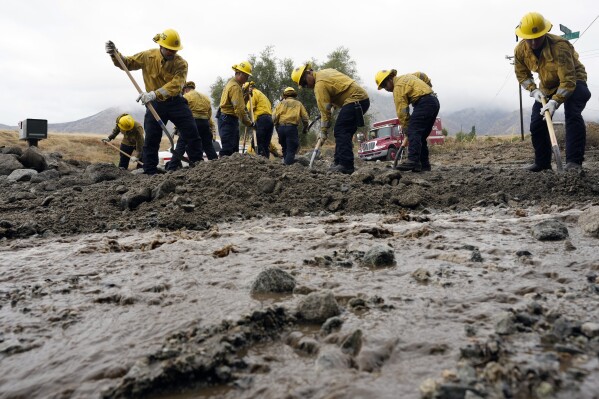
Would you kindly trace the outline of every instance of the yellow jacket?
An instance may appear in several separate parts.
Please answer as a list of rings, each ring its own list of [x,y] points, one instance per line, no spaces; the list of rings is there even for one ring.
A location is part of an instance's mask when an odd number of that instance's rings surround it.
[[[176,54],[173,60],[165,60],[162,56],[159,49],[152,49],[135,54],[130,57],[121,57],[129,70],[142,70],[146,92],[155,91],[158,101],[163,101],[171,97],[179,95],[184,84],[185,84],[188,70],[188,64],[182,57]],[[120,65],[115,57],[111,57],[115,65],[120,68]]]
[[[144,142],[144,129],[139,123],[135,121],[133,129],[129,131],[121,131],[118,125],[119,119],[123,116],[128,114],[126,113],[119,115],[116,119],[116,124],[112,132],[108,137],[110,140],[114,140],[118,135],[120,133],[124,134],[121,143],[130,146],[135,146],[138,155],[141,154]]]
[[[233,78],[231,78],[224,87],[221,97],[220,105],[220,109],[222,113],[229,115],[237,116],[245,126],[250,126],[252,122],[251,122],[246,110],[241,85]]]
[[[367,92],[352,79],[346,75],[334,69],[324,69],[313,73],[315,80],[314,92],[321,115],[321,130],[325,132],[330,128],[331,122],[331,110],[332,106],[339,108],[348,104],[364,100],[368,98]]]
[[[430,87],[432,88],[432,83],[429,77],[423,72],[421,72],[418,71],[413,73],[413,75],[417,77],[423,81]]]
[[[207,96],[192,89],[183,95],[188,102],[189,107],[195,119],[207,119],[209,122],[210,129],[214,136],[216,130],[214,122],[212,118],[212,112],[210,100]]]
[[[394,76],[393,81],[394,85],[393,94],[396,111],[399,121],[405,131],[407,130],[409,123],[410,116],[409,111],[409,105],[414,103],[423,96],[432,93],[431,87],[422,80],[413,74],[405,74],[407,75]]]
[[[248,101],[246,106],[249,111],[250,107],[250,101],[253,108],[253,115],[255,120],[262,115],[272,115],[272,106],[270,100],[260,91],[254,88],[253,88],[250,96],[250,100]]]
[[[276,107],[273,116],[273,122],[275,126],[288,124],[299,125],[300,121],[302,122],[304,128],[307,128],[309,123],[308,114],[303,104],[295,98],[290,98],[288,97],[280,102]]]
[[[571,43],[565,39],[553,34],[546,34],[546,41],[539,59],[535,55],[524,39],[515,48],[515,71],[518,81],[525,90],[532,91],[537,88],[533,78],[532,72],[538,73],[540,82],[540,90],[547,96],[561,104],[573,93],[577,80],[587,81],[587,75],[584,66],[580,63],[578,54]]]

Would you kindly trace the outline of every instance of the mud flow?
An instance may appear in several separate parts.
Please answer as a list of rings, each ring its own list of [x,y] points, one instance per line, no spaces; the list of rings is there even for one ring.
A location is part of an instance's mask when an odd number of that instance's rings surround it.
[[[437,156],[431,173],[398,173],[383,163],[359,164],[353,176],[331,175],[321,160],[312,171],[299,164],[287,167],[274,162],[238,156],[203,164],[189,170],[150,177],[106,170],[90,179],[90,172],[71,173],[43,182],[0,182],[0,398],[519,398],[597,398],[599,387],[599,242],[593,232],[599,183],[594,152],[589,155],[589,166],[582,172],[532,174],[521,169],[525,156],[493,152],[469,156],[468,162]]]

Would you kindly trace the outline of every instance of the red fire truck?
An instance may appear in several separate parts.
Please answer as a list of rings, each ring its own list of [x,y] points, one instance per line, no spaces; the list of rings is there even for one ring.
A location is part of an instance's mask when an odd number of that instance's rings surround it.
[[[375,160],[379,159],[388,160],[395,160],[396,152],[403,148],[401,156],[405,156],[405,152],[407,145],[407,137],[404,133],[398,119],[392,119],[375,122],[372,129],[368,132],[368,136],[364,138],[364,141],[360,143],[358,154],[359,158],[365,160]],[[429,144],[443,144],[445,139],[442,133],[442,128],[441,119],[437,118],[429,136],[427,140]]]

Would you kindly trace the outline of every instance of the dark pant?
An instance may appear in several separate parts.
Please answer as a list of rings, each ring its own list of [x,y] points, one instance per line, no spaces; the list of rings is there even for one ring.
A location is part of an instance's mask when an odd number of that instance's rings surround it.
[[[257,144],[257,154],[264,157],[269,158],[270,156],[270,152],[269,148],[273,133],[273,129],[274,125],[271,115],[264,114],[259,116],[256,121],[256,136],[258,142]]]
[[[219,111],[217,115],[217,121],[218,129],[221,140],[221,144],[222,148],[219,154],[221,156],[229,156],[235,153],[239,152],[239,129],[238,118],[234,116],[222,113]]]
[[[292,165],[295,161],[295,155],[299,146],[299,142],[298,129],[297,125],[280,125],[277,129],[279,139],[279,143],[282,148],[283,157],[285,165]]]
[[[408,141],[408,160],[418,162],[423,166],[430,166],[429,153],[427,139],[436,120],[440,107],[438,99],[433,95],[429,94],[422,97],[413,105],[413,111],[410,117],[407,131]]]
[[[369,108],[370,102],[368,98],[359,102],[361,111],[356,107],[356,103],[351,103],[343,106],[340,111],[334,127],[334,135],[336,144],[335,148],[334,161],[334,165],[341,165],[348,168],[354,168],[353,141],[352,143],[353,136],[357,130],[358,126],[363,126],[363,116]]]
[[[121,168],[128,169],[130,158],[125,155],[121,153],[120,154],[119,165],[117,165]],[[131,155],[136,148],[136,146],[132,146],[124,144],[121,143],[120,148],[120,150],[131,156]],[[141,168],[140,164],[136,162],[137,168]],[[139,154],[138,153],[138,158],[142,158],[143,157]]]
[[[195,122],[186,100],[181,96],[172,97],[165,101],[154,101],[152,103],[162,122],[165,124],[170,120],[177,126],[181,138],[185,140],[188,155],[191,162],[199,161],[202,157],[202,152],[201,143]],[[144,121],[145,137],[143,152],[144,173],[149,174],[153,174],[157,173],[158,158],[158,153],[163,132],[161,126],[154,118],[149,109],[146,112]]]
[[[575,90],[571,96],[564,102],[566,141],[566,162],[573,162],[581,165],[584,160],[584,156],[586,141],[586,126],[581,114],[591,96],[585,81],[577,81]],[[541,103],[535,101],[532,108],[531,122],[530,126],[531,138],[535,153],[535,163],[542,167],[551,167],[552,148],[546,121],[544,121],[540,111],[542,107]]]
[[[209,121],[206,119],[195,119],[196,125],[200,138],[202,151],[206,154],[206,157],[210,160],[217,159],[218,157],[212,143],[212,134],[210,130]],[[184,138],[180,136],[178,140],[175,148],[177,153],[184,154],[187,148],[187,144]],[[171,170],[176,169],[181,165],[180,161],[173,159],[167,169]]]

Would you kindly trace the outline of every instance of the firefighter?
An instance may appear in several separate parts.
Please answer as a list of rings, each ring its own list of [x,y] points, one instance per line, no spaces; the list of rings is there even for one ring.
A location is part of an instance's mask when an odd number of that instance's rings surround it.
[[[213,136],[215,132],[215,125],[211,118],[212,114],[210,103],[210,99],[205,95],[200,93],[195,90],[195,84],[193,81],[185,82],[183,89],[183,96],[186,99],[194,117],[201,141],[202,151],[205,153],[208,160],[213,160],[218,158],[212,142]],[[187,145],[183,137],[180,134],[175,149],[177,153],[182,154],[186,153]],[[174,159],[168,162],[166,170],[175,170],[181,168],[181,160]]]
[[[252,127],[256,126],[250,119],[247,113],[243,96],[242,85],[246,83],[252,72],[252,67],[249,62],[244,61],[240,63],[233,65],[232,68],[235,72],[234,77],[229,80],[225,86],[222,93],[219,108],[216,115],[218,127],[222,147],[219,156],[228,156],[239,152],[239,118],[245,126]]]
[[[168,29],[163,32],[154,36],[153,41],[158,44],[160,48],[147,50],[128,57],[121,56],[127,69],[132,70],[142,69],[145,87],[146,91],[141,93],[137,99],[143,104],[152,104],[161,119],[165,124],[170,120],[177,126],[187,145],[187,150],[191,164],[202,159],[202,151],[200,139],[192,113],[180,92],[186,80],[188,64],[177,52],[182,49],[179,33],[172,29]],[[144,127],[146,136],[143,151],[144,174],[152,175],[157,173],[158,153],[162,135],[161,125],[154,118],[147,108],[144,121]],[[115,57],[117,50],[113,42],[107,41],[105,48],[116,66],[121,67]]]
[[[586,139],[586,130],[585,123],[581,114],[591,96],[587,83],[587,74],[572,44],[568,40],[549,33],[553,25],[539,13],[531,12],[524,16],[515,31],[516,35],[522,39],[515,48],[515,74],[520,84],[535,100],[532,109],[530,128],[532,142],[535,153],[534,163],[526,168],[530,171],[537,172],[551,168],[551,144],[548,130],[544,115],[547,110],[551,116],[564,103],[566,139],[566,169],[581,170],[584,158]],[[533,78],[532,71],[537,71],[541,86],[537,87]],[[547,101],[546,106],[541,105],[543,97]]]
[[[379,90],[384,88],[387,92],[392,92],[396,108],[396,112],[402,129],[406,131],[409,143],[407,160],[397,165],[397,170],[418,172],[431,170],[427,139],[436,120],[440,107],[438,100],[430,85],[430,79],[423,80],[416,74],[407,74],[398,76],[395,69],[377,71],[375,81]],[[409,107],[410,103],[413,107],[413,111],[410,116]]]
[[[364,115],[371,104],[366,91],[348,76],[334,69],[325,69],[314,72],[310,64],[304,64],[294,69],[291,74],[291,79],[301,87],[313,89],[321,115],[321,131],[318,138],[323,142],[327,139],[328,132],[331,122],[331,113],[333,106],[340,109],[334,128],[335,146],[334,164],[329,171],[350,174],[354,172],[353,136],[359,127],[364,126]]]
[[[308,114],[303,104],[296,99],[297,93],[295,89],[291,87],[287,87],[283,93],[283,99],[276,107],[274,113],[274,123],[277,131],[279,143],[282,149],[284,164],[289,166],[295,162],[295,155],[299,147],[298,126],[301,121],[303,128],[302,132],[307,134],[308,122]]]
[[[116,118],[116,124],[111,134],[107,138],[102,140],[103,141],[108,142],[114,140],[120,132],[124,135],[119,149],[130,156],[130,157],[120,153],[119,168],[128,169],[129,163],[130,160],[137,163],[137,168],[141,168],[141,165],[135,161],[142,157],[142,151],[144,143],[144,132],[143,127],[129,114],[125,113],[120,115]],[[137,157],[131,156],[134,150],[137,152]]]
[[[244,99],[247,101],[247,109],[253,110],[253,116],[256,128],[256,134],[258,155],[268,158],[270,154],[269,147],[273,134],[273,130],[274,126],[272,116],[272,106],[270,101],[262,92],[255,88],[255,82],[246,82],[243,86]]]

